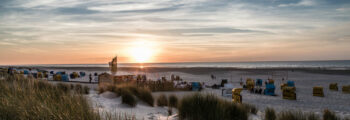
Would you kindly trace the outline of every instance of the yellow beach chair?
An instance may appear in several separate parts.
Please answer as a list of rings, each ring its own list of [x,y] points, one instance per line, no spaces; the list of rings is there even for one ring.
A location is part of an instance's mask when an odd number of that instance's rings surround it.
[[[348,86],[342,86],[342,92],[345,93],[350,94],[350,85],[346,85]]]
[[[294,87],[290,87],[287,86],[283,87],[282,93],[283,91],[282,95],[283,93],[283,99],[296,100],[296,96],[295,89]]]
[[[232,89],[232,101],[235,103],[242,103],[242,98],[241,94],[240,94],[243,89],[241,88],[234,88],[236,89]]]
[[[329,89],[334,91],[338,91],[338,87],[337,83],[332,83],[329,85]]]
[[[323,87],[319,86],[315,86],[314,88],[313,86],[313,96],[324,97]]]
[[[62,78],[60,74],[57,74],[53,76],[55,82],[56,81],[61,81],[61,77]]]
[[[254,89],[255,85],[254,80],[253,80],[250,78],[249,77],[246,81],[246,86],[248,90],[250,90]]]

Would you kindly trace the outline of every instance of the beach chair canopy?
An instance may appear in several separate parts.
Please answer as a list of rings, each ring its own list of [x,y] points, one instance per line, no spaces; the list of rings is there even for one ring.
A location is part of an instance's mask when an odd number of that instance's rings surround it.
[[[23,70],[23,74],[27,74],[25,75],[29,74],[29,70]]]
[[[80,76],[83,77],[87,74],[86,73],[81,71],[80,73],[79,71]]]
[[[262,86],[263,80],[261,79],[257,79],[256,82],[257,87],[258,86]]]
[[[192,82],[192,87],[198,87],[199,88],[200,87],[200,83],[198,82]]]
[[[74,79],[79,77],[78,73],[74,72],[69,75],[71,79]]]
[[[67,82],[69,81],[68,75],[64,74],[61,75],[61,80]]]
[[[273,84],[266,84],[266,89],[265,87],[264,94],[267,95],[275,95],[275,85]]]
[[[192,90],[195,91],[199,91],[201,87],[200,83],[198,82],[193,82],[191,83],[192,87]]]
[[[60,72],[56,72],[56,74],[60,74],[63,75],[67,73],[63,71],[62,71],[58,71]]]
[[[295,87],[295,85],[294,81],[287,81],[287,85],[290,87]]]
[[[39,77],[38,76],[38,74],[36,73],[32,73],[32,76],[35,78]]]
[[[266,84],[266,89],[275,89],[275,85],[273,84]]]

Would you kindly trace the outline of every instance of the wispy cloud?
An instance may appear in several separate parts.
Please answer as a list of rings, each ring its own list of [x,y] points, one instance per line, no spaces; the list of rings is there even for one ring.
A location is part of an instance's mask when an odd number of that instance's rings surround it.
[[[317,5],[317,0],[302,0],[296,3],[282,4],[278,5],[281,7],[296,6],[313,6]]]

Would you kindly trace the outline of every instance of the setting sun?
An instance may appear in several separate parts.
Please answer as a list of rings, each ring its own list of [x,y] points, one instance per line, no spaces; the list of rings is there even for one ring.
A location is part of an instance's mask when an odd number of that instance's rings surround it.
[[[155,52],[154,47],[155,49],[154,43],[149,41],[139,41],[134,43],[133,44],[132,46],[129,50],[129,52],[134,62],[140,63],[151,62],[152,56],[154,56]]]
[[[132,54],[133,59],[137,62],[141,63],[148,62],[148,61],[150,58],[152,54],[151,50],[148,48],[142,47],[138,47],[136,48],[132,48],[131,52]]]

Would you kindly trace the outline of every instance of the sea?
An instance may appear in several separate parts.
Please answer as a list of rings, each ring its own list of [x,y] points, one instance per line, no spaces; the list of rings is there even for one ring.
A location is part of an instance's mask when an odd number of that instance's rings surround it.
[[[210,68],[316,68],[333,69],[346,70],[350,70],[350,60],[330,60],[328,61],[271,61],[249,62],[193,62],[171,63],[120,63],[119,62],[118,67],[150,67],[171,68],[193,68],[197,67]],[[34,64],[30,65],[17,65],[15,66],[37,67],[109,67],[109,65],[107,64],[35,64],[37,65]]]

